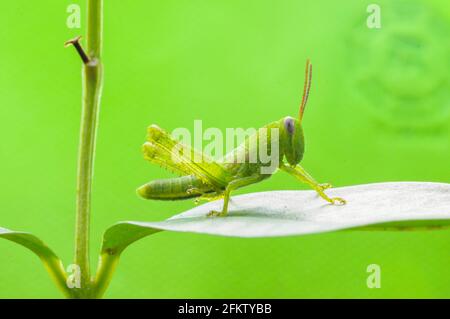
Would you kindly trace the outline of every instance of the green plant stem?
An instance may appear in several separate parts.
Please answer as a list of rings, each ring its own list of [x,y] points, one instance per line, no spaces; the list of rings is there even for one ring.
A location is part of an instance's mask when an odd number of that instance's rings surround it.
[[[100,58],[101,54],[102,30],[102,12],[103,0],[88,0],[87,50],[90,61],[83,66],[83,88],[82,111],[80,139],[78,163],[77,186],[77,204],[75,238],[75,263],[80,267],[81,275],[81,292],[80,297],[89,297],[89,293],[91,286],[89,252],[90,222],[91,198],[91,194],[97,125],[97,121],[102,87],[102,66]]]
[[[120,253],[114,252],[110,253],[106,252],[102,252],[99,258],[99,262],[95,281],[95,285],[93,289],[92,296],[95,298],[101,298],[108,287],[112,279],[115,270],[118,264],[120,256]]]
[[[50,257],[45,259],[41,258],[45,268],[56,285],[59,290],[66,296],[64,297],[70,298],[74,297],[74,293],[67,285],[67,275],[63,266],[60,259],[54,257]]]

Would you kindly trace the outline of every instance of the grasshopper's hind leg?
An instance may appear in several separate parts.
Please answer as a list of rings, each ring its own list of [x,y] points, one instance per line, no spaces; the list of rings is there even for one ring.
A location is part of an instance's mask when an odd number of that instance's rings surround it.
[[[223,194],[224,198],[224,201],[222,211],[210,211],[207,215],[208,217],[217,216],[226,216],[228,211],[228,204],[230,199],[230,195],[232,191],[245,186],[261,181],[265,177],[262,175],[253,175],[251,176],[245,177],[234,180],[229,183],[226,188]]]
[[[285,165],[283,165],[279,168],[292,175],[301,181],[309,185],[324,199],[329,202],[333,204],[337,203],[342,205],[346,203],[345,199],[338,197],[331,198],[325,194],[324,190],[331,187],[329,183],[321,184],[317,183],[312,176],[305,171],[299,164],[295,168]]]

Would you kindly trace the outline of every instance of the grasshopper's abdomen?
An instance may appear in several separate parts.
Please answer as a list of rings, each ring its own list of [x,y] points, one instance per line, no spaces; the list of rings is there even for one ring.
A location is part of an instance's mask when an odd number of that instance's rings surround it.
[[[137,191],[140,196],[147,199],[168,200],[178,200],[198,197],[205,193],[209,193],[214,191],[212,187],[204,183],[193,175],[189,175],[176,178],[162,179],[152,181],[140,187]]]

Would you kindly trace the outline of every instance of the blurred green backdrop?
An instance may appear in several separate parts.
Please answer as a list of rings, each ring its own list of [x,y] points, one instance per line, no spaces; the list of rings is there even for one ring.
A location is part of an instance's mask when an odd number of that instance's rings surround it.
[[[173,175],[143,160],[140,150],[148,125],[155,123],[168,130],[180,127],[192,128],[194,119],[203,119],[203,127],[258,127],[287,115],[296,115],[301,94],[305,59],[310,57],[314,66],[312,91],[304,122],[306,152],[303,164],[318,180],[339,186],[384,181],[450,181],[450,67],[449,34],[450,12],[448,1],[376,1],[381,7],[381,29],[369,29],[366,24],[368,1],[232,0],[209,1],[205,0],[133,1],[105,0],[104,47],[105,81],[99,129],[93,200],[92,231],[92,266],[96,263],[102,234],[106,227],[120,220],[161,220],[193,206],[193,201],[171,202],[144,201],[135,196],[135,188],[146,181]],[[347,232],[278,239],[236,239],[166,232],[151,236],[131,246],[124,254],[106,297],[114,298],[305,297],[450,297],[450,231],[433,232]],[[29,231],[41,237],[68,265],[73,251],[76,165],[80,112],[80,60],[72,49],[63,49],[64,41],[84,32],[85,2],[71,0],[3,1],[0,12],[0,95],[1,143],[0,226],[12,229]],[[26,250],[6,241],[0,241],[0,298],[61,297],[38,259]],[[270,179],[239,192],[307,188],[285,174],[279,174]],[[73,3],[81,4],[82,12],[82,29],[68,29],[66,7]],[[381,289],[367,289],[366,282],[368,264],[381,265]]]

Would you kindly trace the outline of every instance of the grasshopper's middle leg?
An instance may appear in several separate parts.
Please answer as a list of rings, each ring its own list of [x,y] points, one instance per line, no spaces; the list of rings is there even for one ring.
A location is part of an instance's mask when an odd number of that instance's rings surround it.
[[[347,202],[342,198],[338,197],[330,198],[325,194],[324,190],[332,186],[326,183],[327,184],[320,184],[315,181],[313,177],[306,172],[299,164],[295,168],[285,165],[283,165],[279,168],[292,175],[301,181],[311,186],[322,198],[333,204],[335,203],[344,204]]]
[[[215,216],[226,216],[226,215],[228,211],[228,204],[230,199],[230,195],[232,191],[245,186],[261,181],[265,177],[262,175],[254,175],[246,177],[245,177],[234,180],[229,183],[226,188],[224,192],[224,199],[223,207],[222,211],[212,211],[207,214],[208,217]]]

